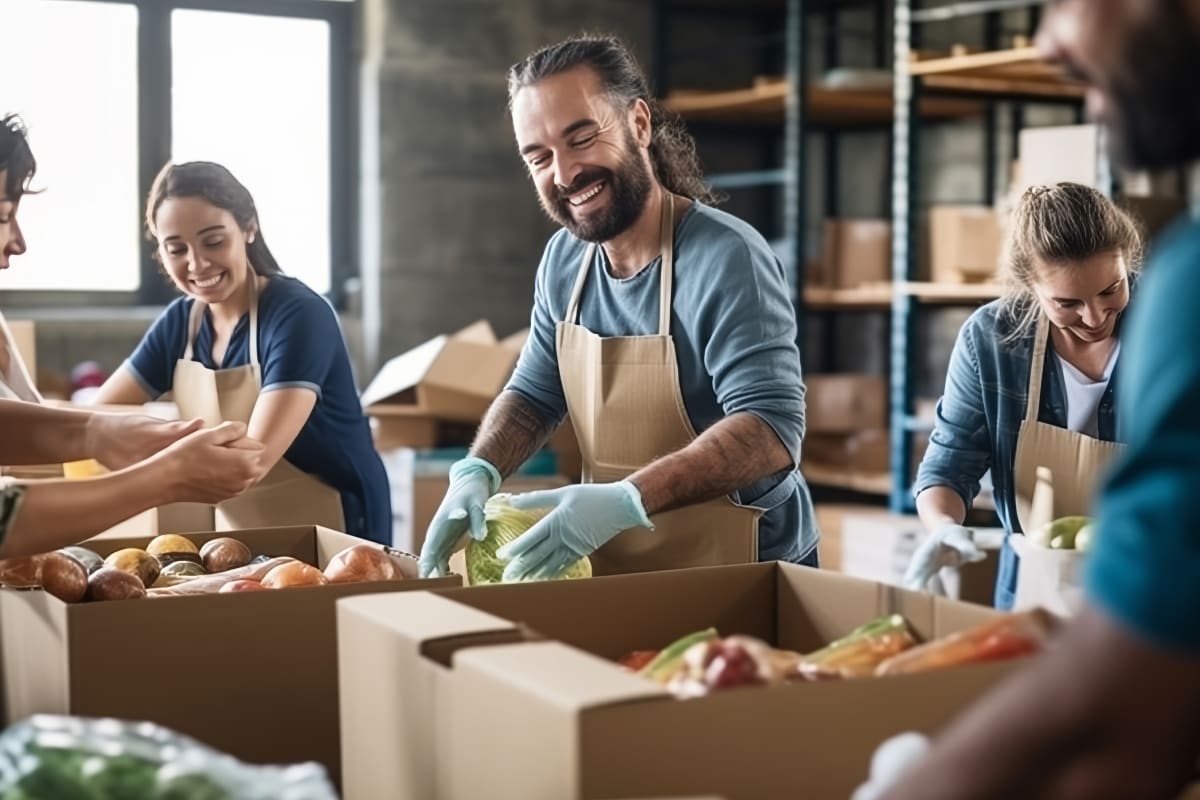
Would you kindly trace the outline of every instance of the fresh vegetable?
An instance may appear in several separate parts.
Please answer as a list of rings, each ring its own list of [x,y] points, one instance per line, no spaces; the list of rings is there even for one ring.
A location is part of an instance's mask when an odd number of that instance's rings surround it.
[[[846,636],[803,658],[799,668],[801,673],[810,679],[849,678],[870,676],[881,662],[914,645],[916,641],[902,615],[894,614],[879,618],[857,628]]]
[[[252,555],[248,546],[241,541],[231,537],[218,537],[205,543],[199,550],[199,556],[205,568],[210,572],[223,572],[227,570],[245,566],[251,562]]]
[[[198,547],[193,541],[179,534],[163,534],[155,537],[147,546],[146,552],[158,559],[160,565],[165,566],[176,561],[191,561],[197,563],[201,563]]]
[[[713,691],[752,685],[776,685],[800,678],[801,654],[775,648],[756,638],[747,636],[731,636],[723,639],[712,639],[695,644],[684,653],[680,669],[676,670],[667,682],[667,687],[676,697],[685,698],[703,696]]]
[[[104,565],[104,560],[99,554],[87,548],[80,546],[71,546],[69,547],[61,548],[60,551],[74,558],[81,563],[90,574]]]
[[[719,634],[715,628],[708,628],[682,637],[661,650],[657,656],[640,670],[640,675],[665,684],[677,670],[681,668],[683,655],[693,646],[699,643],[717,639]]]
[[[83,599],[87,589],[88,575],[86,568],[71,556],[59,551],[0,561],[0,585],[15,587],[39,587],[63,601],[73,603]]]
[[[1055,549],[1074,549],[1076,537],[1079,531],[1091,522],[1090,518],[1083,516],[1068,516],[1053,520],[1040,526],[1028,535],[1031,542],[1040,546]]]
[[[268,589],[279,589],[327,584],[328,581],[320,570],[308,564],[296,560],[292,560],[287,563],[274,567],[262,579],[262,585]]]
[[[327,565],[323,573],[329,583],[346,583],[403,579],[403,575],[400,568],[389,554],[380,546],[365,543],[349,547],[336,554]]]
[[[157,558],[146,551],[136,548],[124,548],[109,555],[105,560],[105,565],[127,572],[138,577],[144,586],[151,586],[157,579],[161,571],[161,565]]]
[[[636,650],[622,657],[618,662],[621,666],[635,672],[639,672],[652,661],[656,658],[660,651],[656,650]]]
[[[912,648],[880,663],[874,673],[881,676],[912,673],[982,662],[997,661],[1020,657],[1039,651],[1056,626],[1055,618],[1040,608],[1028,612],[1008,614],[967,629]]]
[[[159,577],[170,577],[185,578],[196,577],[208,574],[204,567],[200,564],[192,561],[188,561],[181,560],[171,562],[163,567]]]
[[[105,566],[88,576],[86,600],[91,601],[105,601],[143,598],[147,594],[145,586],[137,576],[129,572],[113,567]]]
[[[1074,546],[1077,551],[1086,552],[1090,550],[1094,533],[1094,523],[1088,523],[1078,530],[1075,536]]]
[[[497,557],[495,550],[517,538],[548,513],[548,509],[525,510],[514,508],[509,501],[510,495],[498,494],[489,499],[485,506],[486,536],[481,542],[471,539],[467,542],[465,557],[468,584],[473,585],[500,583],[507,562]],[[585,557],[573,564],[559,577],[563,579],[592,577],[591,561]]]

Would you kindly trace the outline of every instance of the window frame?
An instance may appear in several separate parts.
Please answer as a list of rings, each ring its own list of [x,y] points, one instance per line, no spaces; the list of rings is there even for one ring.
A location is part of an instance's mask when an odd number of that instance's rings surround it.
[[[338,311],[347,307],[347,282],[359,275],[353,223],[359,202],[354,179],[357,151],[357,89],[353,59],[357,3],[353,0],[88,0],[136,7],[138,14],[137,51],[138,197],[145,198],[157,173],[171,157],[172,125],[171,90],[172,86],[171,17],[174,10],[200,10],[322,20],[328,23],[330,35],[329,126],[330,244],[330,289],[326,296]],[[178,291],[167,279],[152,256],[153,249],[143,240],[140,250],[138,288],[132,291],[0,289],[0,306],[9,311],[31,309],[95,307],[163,307],[178,296]]]

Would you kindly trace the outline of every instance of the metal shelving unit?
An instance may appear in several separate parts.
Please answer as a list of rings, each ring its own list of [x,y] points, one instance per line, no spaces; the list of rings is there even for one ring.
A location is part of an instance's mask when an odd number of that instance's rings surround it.
[[[928,425],[914,418],[914,356],[916,319],[921,309],[934,304],[977,304],[999,296],[998,286],[946,286],[917,282],[916,236],[918,167],[917,110],[934,95],[986,101],[984,203],[991,205],[995,187],[995,101],[1014,102],[1013,133],[1024,124],[1023,103],[1066,104],[1081,109],[1083,90],[1056,69],[1040,63],[1033,47],[998,49],[998,12],[1022,8],[1032,9],[1034,27],[1042,0],[981,0],[946,4],[927,8],[914,8],[914,0],[895,0],[892,185],[892,262],[895,291],[892,298],[890,370],[891,474],[890,506],[896,512],[911,512],[915,505],[911,494],[912,478],[913,433],[928,429]],[[986,15],[986,51],[919,60],[916,56],[920,25],[980,14]]]

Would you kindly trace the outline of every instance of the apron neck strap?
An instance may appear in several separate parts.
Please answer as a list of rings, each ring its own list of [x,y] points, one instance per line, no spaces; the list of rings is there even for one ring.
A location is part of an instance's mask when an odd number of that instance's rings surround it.
[[[1029,378],[1029,384],[1027,388],[1026,420],[1034,421],[1038,418],[1045,360],[1049,336],[1049,320],[1045,314],[1041,312],[1037,323],[1032,351]]]
[[[664,189],[665,201],[661,203],[660,234],[660,253],[661,257],[660,284],[659,335],[669,335],[673,286],[674,194]],[[573,288],[565,318],[569,324],[578,324],[580,300],[597,247],[596,243],[590,243],[585,250]]]
[[[248,280],[248,291],[250,298],[248,313],[250,365],[259,366],[257,327],[257,308],[258,304],[257,287],[257,275],[251,268]],[[194,351],[194,345],[207,305],[198,300],[194,300],[190,311],[187,337],[183,360],[189,361],[193,359]]]

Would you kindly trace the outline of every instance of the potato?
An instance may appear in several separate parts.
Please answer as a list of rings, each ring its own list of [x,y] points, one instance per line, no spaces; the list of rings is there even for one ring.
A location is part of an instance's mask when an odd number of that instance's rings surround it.
[[[205,568],[210,572],[216,573],[248,565],[251,561],[252,554],[248,546],[239,540],[229,537],[220,537],[207,542],[200,548],[199,555]]]
[[[103,601],[144,598],[146,594],[145,586],[137,576],[129,572],[107,565],[89,576],[86,597],[87,601]]]
[[[399,579],[404,577],[399,567],[388,553],[383,550],[381,546],[363,543],[346,548],[335,555],[324,570],[324,574],[330,583],[343,583],[377,581]]]
[[[88,588],[88,573],[84,565],[69,555],[59,552],[53,552],[42,555],[40,567],[40,583],[43,589],[64,602],[73,603],[83,600]]]
[[[119,569],[137,577],[144,586],[152,585],[159,576],[161,569],[161,565],[157,558],[146,551],[136,548],[124,548],[109,555],[105,560],[105,566]]]
[[[319,585],[329,582],[318,568],[299,561],[292,561],[272,568],[262,579],[262,585],[269,589],[277,589]]]

